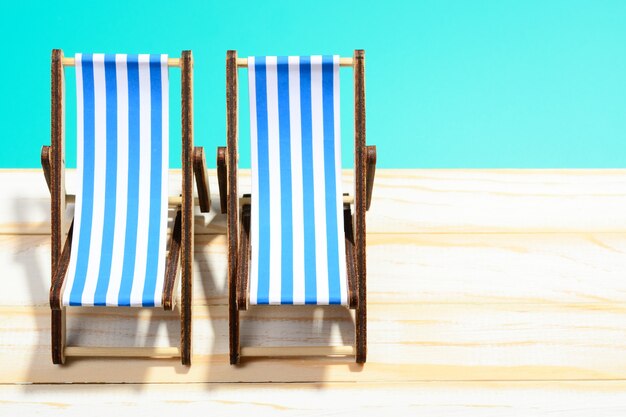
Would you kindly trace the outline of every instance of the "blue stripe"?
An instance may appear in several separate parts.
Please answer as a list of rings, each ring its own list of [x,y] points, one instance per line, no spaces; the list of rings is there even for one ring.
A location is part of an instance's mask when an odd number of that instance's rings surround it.
[[[329,304],[341,304],[338,228],[337,213],[337,199],[335,149],[334,95],[334,64],[332,56],[324,56],[322,60],[322,82],[324,149],[326,221],[327,236],[328,273],[329,295]]]
[[[281,240],[282,244],[281,267],[281,304],[293,304],[293,229],[292,206],[292,184],[291,161],[291,150],[289,94],[289,65],[287,57],[278,57],[277,68],[278,106],[279,128],[280,170],[281,194]]]
[[[118,301],[119,306],[130,306],[130,301],[135,265],[138,216],[139,174],[140,144],[140,101],[138,55],[129,55],[127,59],[128,81],[128,121],[129,125],[128,140],[128,176],[127,209],[123,266]]]
[[[255,62],[256,108],[257,118],[258,152],[258,159],[257,164],[258,170],[259,192],[258,200],[259,202],[259,236],[258,281],[257,304],[269,304],[269,278],[270,218],[270,205],[268,136],[267,93],[265,57],[256,57]]]
[[[309,57],[300,57],[300,84],[301,118],[303,192],[304,243],[305,290],[305,304],[317,304],[316,267],[315,215],[314,204],[315,199],[314,190],[313,155],[311,98],[311,63]]]
[[[105,200],[102,244],[98,279],[94,297],[94,305],[101,306],[106,305],[106,296],[110,279],[110,275],[113,246],[115,223],[116,197],[117,171],[117,92],[115,55],[106,54],[104,65],[105,69],[106,109],[106,164],[105,187]]]
[[[158,269],[161,219],[162,192],[162,176],[163,172],[162,153],[163,148],[162,127],[162,112],[161,55],[150,55],[151,117],[151,153],[150,176],[150,201],[147,262],[146,269],[146,277],[142,299],[143,307],[153,307],[155,303],[155,293]]]
[[[94,177],[95,129],[94,77],[93,68],[93,58],[91,54],[83,54],[81,64],[83,83],[76,88],[82,88],[83,94],[83,133],[84,137],[83,144],[83,167],[82,190],[81,220],[79,234],[75,278],[70,294],[69,306],[82,306],[82,296],[85,284],[90,250],[90,243],[93,212]]]

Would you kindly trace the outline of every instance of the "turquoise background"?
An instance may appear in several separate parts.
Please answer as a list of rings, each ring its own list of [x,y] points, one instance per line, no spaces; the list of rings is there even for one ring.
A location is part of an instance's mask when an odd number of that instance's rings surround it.
[[[354,48],[366,48],[368,143],[378,145],[379,168],[441,167],[625,167],[626,152],[626,1],[534,1],[327,1],[110,1],[95,3],[84,1],[44,2],[4,2],[0,9],[0,27],[3,61],[0,80],[1,96],[0,167],[39,167],[39,147],[50,142],[50,106],[49,65],[51,48],[62,48],[68,56],[78,52],[154,52],[179,56],[181,49],[192,49],[195,57],[195,143],[207,147],[209,166],[214,166],[215,146],[225,144],[225,50],[238,49],[240,56],[336,53],[350,57]],[[352,70],[342,70],[343,160],[346,167],[352,166]],[[180,167],[179,70],[171,70],[171,167]],[[67,70],[67,123],[68,165],[75,166],[74,70]],[[241,99],[241,165],[249,166],[246,71],[240,69]]]

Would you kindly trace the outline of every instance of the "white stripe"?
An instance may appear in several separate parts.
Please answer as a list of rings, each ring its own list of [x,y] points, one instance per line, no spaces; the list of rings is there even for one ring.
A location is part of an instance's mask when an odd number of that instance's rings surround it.
[[[302,149],[301,128],[300,79],[299,75],[300,67],[300,59],[296,56],[288,57],[289,67],[290,133],[291,137],[291,166],[292,188],[292,213],[293,235],[293,304],[305,304],[305,279],[304,256],[304,230],[303,207]]]
[[[128,79],[126,55],[118,54],[116,60],[117,104],[117,176],[115,218],[113,252],[111,260],[111,273],[106,298],[107,305],[118,305],[124,254],[128,197],[128,120]]]
[[[168,207],[167,199],[168,195],[169,142],[169,90],[168,67],[167,62],[168,56],[164,54],[161,57],[161,82],[162,104],[162,147],[161,176],[161,204],[160,219],[159,254],[157,270],[157,276],[154,299],[155,301],[155,306],[162,306],[163,285],[165,269],[167,229]]]
[[[341,302],[343,305],[347,305],[347,278],[345,248],[345,239],[343,215],[343,204],[342,175],[341,140],[340,95],[340,76],[339,55],[333,56],[333,80],[334,120],[335,148],[335,167],[336,179],[337,201],[338,248],[339,252],[339,264],[340,280]]]
[[[81,88],[83,83],[82,70],[82,54],[78,53],[75,56],[76,96],[77,110],[76,116],[77,124],[77,156],[76,175],[77,179],[76,184],[76,190],[82,190],[84,158],[84,149],[83,145],[84,137],[84,112],[83,89]],[[75,278],[77,260],[79,237],[82,202],[82,192],[77,191],[75,204],[73,236],[71,251],[70,261],[62,297],[62,302],[65,306],[69,305],[69,299]]]
[[[314,196],[316,255],[317,304],[328,304],[329,296],[328,278],[327,239],[325,192],[324,151],[323,116],[322,83],[322,56],[311,56],[311,95],[312,127],[313,155]]]
[[[270,239],[269,298],[270,304],[280,304],[281,300],[282,254],[282,248],[281,233],[282,229],[281,216],[281,183],[279,129],[278,110],[277,61],[277,57],[266,57],[267,104],[268,124],[268,151],[269,173],[270,223]]]
[[[143,54],[138,56],[139,62],[140,115],[140,152],[139,175],[138,219],[136,253],[134,276],[132,288],[130,301],[132,306],[141,306],[146,273],[149,221],[150,197],[150,181],[151,133],[151,104],[150,81],[149,55]]]
[[[251,158],[252,180],[251,193],[252,191],[251,212],[251,224],[250,233],[251,251],[250,274],[250,286],[249,295],[251,304],[257,304],[258,287],[259,237],[259,207],[258,198],[259,194],[258,171],[258,141],[257,129],[255,68],[255,57],[248,57],[248,74],[250,113]]]
[[[84,289],[82,296],[82,304],[87,306],[93,305],[95,292],[97,284],[102,253],[101,252],[104,221],[106,166],[106,89],[104,65],[104,54],[93,54],[94,91],[94,116],[95,120],[94,173],[93,202],[93,212],[91,228],[89,258]]]

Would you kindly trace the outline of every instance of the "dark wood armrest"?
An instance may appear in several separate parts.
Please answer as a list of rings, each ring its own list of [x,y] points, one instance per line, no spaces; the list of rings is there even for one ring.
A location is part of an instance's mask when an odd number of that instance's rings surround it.
[[[366,172],[366,210],[369,210],[371,203],[374,182],[376,167],[376,161],[377,157],[376,152],[376,146],[366,146],[367,167]]]
[[[227,213],[227,167],[226,163],[227,147],[218,147],[217,152],[217,172],[219,189],[220,201],[221,213]]]
[[[66,275],[70,259],[71,247],[74,221],[72,220],[68,233],[59,261],[53,274],[50,292],[50,307],[54,310],[62,310],[61,301],[61,293]]]
[[[51,190],[51,168],[50,164],[51,154],[51,146],[43,146],[41,150],[41,163],[43,170],[46,182],[48,186],[49,190]]]
[[[177,210],[173,228],[170,238],[169,252],[167,256],[165,269],[165,277],[163,291],[163,305],[165,310],[172,310],[174,306],[173,299],[175,284],[178,273],[181,248],[181,210]]]
[[[194,147],[193,160],[193,166],[196,182],[200,208],[202,213],[206,213],[210,211],[210,205],[211,207],[209,184],[207,178],[207,174],[206,161],[203,147]]]

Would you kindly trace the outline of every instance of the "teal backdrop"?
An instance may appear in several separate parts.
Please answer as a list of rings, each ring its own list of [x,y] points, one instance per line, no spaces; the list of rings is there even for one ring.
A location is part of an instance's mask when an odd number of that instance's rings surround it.
[[[50,142],[50,54],[52,48],[62,48],[67,56],[79,52],[167,53],[177,57],[183,49],[192,49],[195,58],[194,99],[195,143],[207,147],[209,166],[214,166],[215,146],[225,144],[225,50],[237,49],[240,55],[335,54],[350,56],[354,48],[366,49],[368,144],[377,144],[379,168],[605,167],[626,167],[626,1],[597,0],[351,1],[329,0],[299,1],[132,1],[128,0],[41,2],[23,0],[0,5],[0,32],[2,36],[0,167],[38,168],[40,146]],[[342,69],[343,159],[345,167],[352,167],[352,75],[350,69]],[[180,167],[180,102],[175,99],[180,87],[178,69],[171,70],[171,167]],[[75,94],[73,69],[67,69],[67,165],[75,166]],[[245,69],[240,72],[240,118],[241,166],[249,166],[249,139]]]

